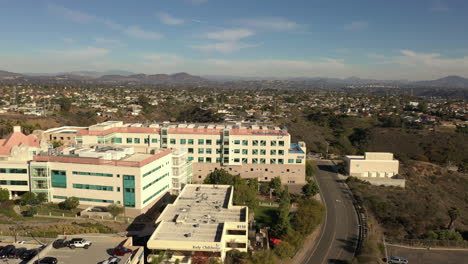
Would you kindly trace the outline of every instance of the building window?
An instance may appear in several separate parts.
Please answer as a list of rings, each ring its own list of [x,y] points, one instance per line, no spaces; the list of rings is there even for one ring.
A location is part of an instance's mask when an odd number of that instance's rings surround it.
[[[284,164],[284,159],[278,159],[278,164]]]
[[[294,159],[288,159],[288,163],[290,164],[294,163]]]
[[[253,155],[258,155],[258,149],[253,149],[252,152]]]
[[[260,155],[266,155],[266,150],[265,149],[261,149],[260,151]]]
[[[280,155],[284,155],[284,150],[278,150],[278,154]]]
[[[253,140],[253,146],[258,146],[259,145],[259,141],[257,140]]]
[[[176,139],[172,139],[174,138],[170,139],[170,144],[176,144]]]
[[[186,144],[186,139],[180,139],[180,144],[182,145]]]
[[[253,158],[252,161],[253,164],[258,164],[258,158]]]
[[[188,157],[188,161],[190,161],[194,160],[194,157]]]
[[[276,159],[270,159],[270,164],[276,164]]]
[[[205,148],[206,154],[212,154],[212,149],[210,148],[206,148],[206,150]]]
[[[144,144],[149,144],[149,138],[144,138]]]
[[[270,150],[270,155],[276,155],[276,150]]]
[[[62,170],[51,170],[51,183],[52,187],[59,188],[67,188],[67,182],[66,171]]]
[[[279,146],[284,146],[284,141],[279,141]]]
[[[270,143],[271,146],[276,146],[277,145],[277,141],[271,141],[271,145]]]
[[[229,148],[225,148],[224,150],[224,154],[228,155],[229,153]]]
[[[135,144],[139,144],[140,142],[140,138],[134,138],[134,140]]]
[[[203,154],[204,153],[204,149],[202,148],[198,148],[198,154]]]
[[[266,140],[261,140],[260,143],[261,146],[266,146]]]
[[[189,145],[193,145],[194,144],[194,140],[192,139],[188,139],[188,143]]]
[[[217,149],[216,150],[216,154],[221,154],[221,149],[219,148]]]
[[[194,148],[188,148],[188,153],[193,154],[194,152]]]
[[[111,186],[92,185],[86,184],[73,184],[73,188],[80,189],[98,190],[105,191],[113,191],[113,187]]]
[[[216,145],[221,145],[221,142],[223,141],[219,140],[216,140]]]
[[[248,155],[248,149],[242,149],[242,154],[244,155]]]
[[[242,162],[243,164],[247,164],[248,163],[248,159],[246,158],[242,158]]]
[[[204,139],[198,139],[198,143],[199,145],[203,145],[204,143]]]
[[[199,163],[203,163],[204,162],[204,158],[203,157],[199,157],[198,160]]]
[[[234,149],[234,153],[239,154],[240,153],[240,149]]]
[[[211,139],[207,139],[206,141],[206,145],[212,145],[212,140]]]
[[[296,159],[296,163],[300,164],[301,162],[302,164],[302,159]]]
[[[113,174],[103,173],[84,172],[77,171],[73,171],[72,174],[77,175],[95,176],[109,177],[113,177]]]
[[[248,140],[242,140],[242,145],[244,146],[248,146]]]
[[[216,163],[221,163],[221,158],[217,157],[216,159]]]
[[[126,141],[126,143],[132,143],[133,139],[131,138],[127,138]]]
[[[122,143],[122,138],[114,138],[110,141],[112,141],[112,143]]]
[[[260,160],[260,164],[266,164],[266,159],[262,158]]]
[[[235,163],[239,163],[240,161],[240,159],[239,158],[235,158],[234,161]]]
[[[237,145],[241,144],[240,143],[240,140],[234,140],[234,144]]]
[[[212,158],[210,157],[206,157],[206,163],[211,163],[212,162]]]

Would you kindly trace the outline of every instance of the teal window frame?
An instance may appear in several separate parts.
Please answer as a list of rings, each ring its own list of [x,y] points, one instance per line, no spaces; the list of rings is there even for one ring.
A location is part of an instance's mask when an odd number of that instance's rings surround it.
[[[134,143],[136,144],[140,144],[140,138],[134,138]]]
[[[51,186],[54,188],[67,188],[67,178],[66,171],[64,170],[51,170]]]
[[[180,139],[179,141],[181,145],[185,145],[187,141],[186,139]]]
[[[189,145],[193,145],[194,143],[194,139],[188,139],[188,143]]]
[[[169,144],[176,144],[176,139],[172,138],[171,138],[169,142],[171,143]]]
[[[156,138],[154,138],[150,140],[152,141],[150,142],[154,143],[158,143],[158,139]]]
[[[204,139],[198,139],[198,145],[204,145]]]
[[[198,148],[198,154],[204,154],[204,148]]]
[[[131,138],[126,138],[126,143],[130,144],[133,143],[133,139]]]
[[[198,163],[203,163],[204,161],[204,157],[198,157]]]
[[[248,155],[248,149],[242,149],[242,154],[244,155]]]
[[[294,163],[294,159],[288,159],[288,164],[290,164]]]
[[[235,149],[233,150],[235,154],[240,154],[240,149]]]
[[[239,140],[234,140],[234,144],[237,145],[238,145],[242,142]]]
[[[206,148],[205,150],[206,154],[212,154],[212,149],[210,148]]]
[[[244,146],[248,146],[248,140],[242,140],[242,145]]]

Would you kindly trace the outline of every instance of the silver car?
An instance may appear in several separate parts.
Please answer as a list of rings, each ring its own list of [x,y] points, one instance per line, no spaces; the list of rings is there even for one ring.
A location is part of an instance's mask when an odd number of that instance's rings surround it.
[[[398,257],[390,257],[388,263],[393,264],[407,264],[409,263],[407,259],[406,258]]]

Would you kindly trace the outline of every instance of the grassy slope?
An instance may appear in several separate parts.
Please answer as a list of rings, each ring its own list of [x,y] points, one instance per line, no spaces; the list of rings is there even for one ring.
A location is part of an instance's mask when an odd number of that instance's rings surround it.
[[[393,187],[387,187],[373,186],[354,182],[349,184],[355,195],[362,201],[363,205],[373,213],[378,221],[382,226],[386,235],[390,238],[400,239],[405,238],[421,238],[426,232],[446,227],[449,222],[448,209],[453,206],[460,209],[461,214],[454,227],[459,231],[464,232],[468,231],[468,213],[466,206],[468,199],[466,192],[468,188],[468,178],[458,173],[450,172],[436,165],[424,162],[411,162],[403,167],[403,173],[407,181],[407,186],[405,189]]]

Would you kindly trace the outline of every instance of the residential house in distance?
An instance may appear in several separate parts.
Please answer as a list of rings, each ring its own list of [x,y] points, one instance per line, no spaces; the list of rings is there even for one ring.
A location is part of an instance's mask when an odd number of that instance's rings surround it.
[[[76,135],[79,130],[85,129],[85,127],[64,126],[62,127],[49,129],[43,132],[42,136],[43,137],[41,138],[50,143],[57,142],[67,146],[68,145],[77,143],[76,142]]]

